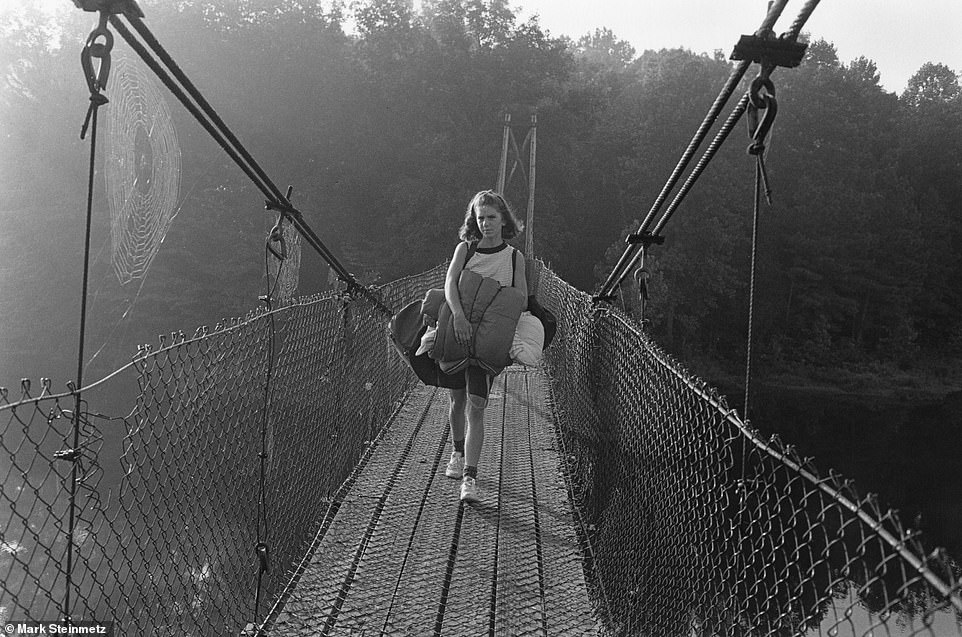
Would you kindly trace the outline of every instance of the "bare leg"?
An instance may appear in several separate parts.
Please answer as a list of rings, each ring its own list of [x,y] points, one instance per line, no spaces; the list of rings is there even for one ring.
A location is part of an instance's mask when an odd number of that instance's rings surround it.
[[[466,389],[450,389],[449,416],[449,421],[451,426],[452,440],[456,440],[460,441],[465,439],[465,421],[466,393]]]
[[[490,381],[484,374],[475,368],[469,368],[468,381],[467,410],[464,468],[460,498],[462,502],[472,503],[480,500],[476,481],[479,461],[484,440],[484,411],[487,404],[487,398],[480,395],[471,393],[472,378],[476,389],[479,389],[477,380],[487,384],[484,395],[490,387]],[[470,374],[474,370],[474,377]]]
[[[467,426],[465,450],[465,466],[477,467],[481,452],[484,440],[484,406],[488,401],[477,396],[472,395],[468,397],[467,418]]]

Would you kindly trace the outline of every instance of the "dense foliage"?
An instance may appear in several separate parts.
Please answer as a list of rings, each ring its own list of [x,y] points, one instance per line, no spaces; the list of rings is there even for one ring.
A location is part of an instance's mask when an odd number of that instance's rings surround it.
[[[637,52],[605,28],[575,40],[551,37],[535,21],[519,22],[506,0],[425,0],[416,12],[406,0],[364,0],[348,6],[307,0],[181,1],[142,1],[148,25],[277,181],[295,184],[295,201],[350,269],[370,280],[387,280],[426,269],[450,257],[464,205],[474,191],[495,185],[504,109],[538,108],[537,253],[574,285],[590,291],[604,278],[623,247],[623,238],[645,214],[732,68],[723,54],[696,54],[683,49]],[[840,62],[831,43],[815,41],[801,67],[773,74],[780,108],[767,158],[774,203],[761,212],[755,309],[758,351],[768,362],[836,364],[910,360],[925,352],[962,354],[962,101],[957,74],[943,64],[924,64],[901,97],[883,90],[873,61]],[[657,338],[673,351],[735,361],[744,355],[751,239],[753,159],[746,154],[747,136],[740,127],[664,230],[667,243],[652,250],[649,318]],[[9,15],[0,27],[0,105],[4,140],[0,171],[7,200],[73,196],[85,187],[85,146],[76,136],[86,105],[86,92],[76,59],[94,17],[75,10],[57,16],[58,30],[36,15]],[[232,313],[252,297],[231,289],[261,271],[264,222],[257,214],[260,197],[180,107],[175,107],[183,150],[184,206],[171,231],[154,297],[167,308],[214,299]],[[317,260],[305,259],[304,287],[325,285]],[[210,236],[217,234],[233,249],[212,249]]]

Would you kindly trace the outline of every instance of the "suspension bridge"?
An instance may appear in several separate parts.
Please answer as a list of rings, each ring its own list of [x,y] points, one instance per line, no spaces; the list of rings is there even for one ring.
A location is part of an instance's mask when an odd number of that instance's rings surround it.
[[[757,92],[743,96],[659,220],[654,218],[753,61],[750,41],[741,61],[602,290],[594,297],[574,289],[540,262],[532,261],[531,290],[557,318],[558,329],[541,368],[508,367],[492,390],[479,505],[461,504],[441,462],[450,452],[445,392],[421,384],[397,354],[385,329],[390,314],[443,282],[443,266],[375,288],[359,285],[244,148],[149,32],[135,3],[78,2],[102,16],[85,49],[93,143],[105,77],[89,61],[109,58],[112,25],[264,193],[270,207],[328,262],[344,284],[341,291],[274,304],[271,293],[247,316],[143,346],[128,366],[85,386],[82,364],[67,393],[53,394],[49,380],[0,391],[2,498],[0,614],[5,626],[30,621],[109,622],[115,635],[962,635],[962,587],[959,564],[941,550],[929,550],[897,517],[835,473],[824,474],[778,439],[764,440],[714,390],[661,350],[635,321],[608,302],[621,279],[636,266],[740,116],[775,111],[765,81],[791,46],[767,54]],[[807,2],[784,40],[791,45],[817,2]],[[769,32],[787,3],[774,2],[758,32]],[[760,151],[756,199],[765,178]]]

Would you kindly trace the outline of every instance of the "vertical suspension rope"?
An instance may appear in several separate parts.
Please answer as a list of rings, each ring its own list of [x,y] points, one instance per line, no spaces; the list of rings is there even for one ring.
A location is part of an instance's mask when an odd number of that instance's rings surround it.
[[[90,246],[98,121],[98,110],[109,101],[100,91],[106,86],[110,68],[110,53],[114,38],[106,27],[108,16],[107,12],[101,12],[98,25],[90,34],[81,53],[81,64],[90,93],[88,110],[81,131],[81,139],[85,138],[89,123],[91,132],[85,224],[78,353],[76,385],[73,389],[75,400],[73,419],[73,433],[70,457],[72,464],[70,475],[65,576],[65,586],[63,616],[68,625],[71,621],[71,591],[73,587],[72,573],[74,561],[74,533],[77,515],[76,506],[80,436],[84,358],[84,350],[89,280]],[[94,71],[93,58],[100,58],[100,67]],[[97,41],[101,38],[105,39],[102,43]]]
[[[743,404],[744,418],[748,418],[750,391],[753,336],[755,280],[757,267],[758,231],[762,190],[763,186],[767,202],[771,206],[771,195],[764,160],[766,138],[770,132],[777,112],[777,101],[775,97],[775,88],[768,75],[772,69],[763,65],[761,72],[753,82],[748,94],[748,117],[750,144],[747,150],[748,154],[755,157],[755,177],[753,199],[753,216],[747,335],[744,403]],[[764,111],[764,117],[759,121],[759,111]]]
[[[273,373],[275,328],[271,299],[270,281],[268,271],[268,293],[264,298],[270,326],[268,349],[268,358],[265,383],[265,392],[261,432],[260,449],[258,453],[259,461],[259,473],[258,500],[256,516],[256,532],[255,555],[258,560],[258,569],[252,620],[255,627],[258,623],[261,597],[263,589],[263,575],[269,571],[269,545],[267,541],[266,484],[267,442],[268,425],[270,417],[271,395],[271,382]],[[265,249],[265,267],[269,258],[269,251]]]
[[[743,411],[744,418],[748,420],[752,361],[753,329],[753,315],[757,253],[757,243],[762,177],[762,160],[760,155],[756,161],[754,192],[751,259],[750,264],[750,278],[748,311],[745,380]]]
[[[283,213],[279,217],[277,223],[268,235],[265,247],[265,270],[267,289],[265,295],[260,298],[265,304],[269,322],[269,338],[264,400],[259,457],[259,492],[256,518],[256,532],[255,555],[258,561],[258,570],[251,628],[255,634],[259,634],[258,622],[263,585],[264,574],[270,572],[266,488],[266,469],[268,457],[268,431],[271,413],[272,382],[275,360],[275,350],[276,328],[272,304],[273,294],[280,280],[287,257],[286,245],[283,239],[283,224],[286,217]],[[273,284],[270,279],[270,268],[269,261],[272,254],[280,261]],[[280,253],[273,251],[271,243],[278,238],[283,246]],[[290,201],[292,188],[288,187],[285,200]]]
[[[761,177],[761,160],[759,156],[756,163],[753,203],[753,213],[748,313],[747,328],[747,343],[743,411],[743,420],[748,421],[748,412],[750,391],[752,342],[753,328],[753,310],[756,264],[757,246],[757,237],[760,203]],[[741,436],[741,468],[738,494],[739,498],[739,515],[743,512],[748,491],[747,481],[748,449],[748,440],[747,436]],[[743,557],[740,550],[735,552],[735,571],[737,575],[743,565]],[[742,525],[738,524],[736,528],[736,545],[741,548],[742,540]]]
[[[92,218],[92,205],[95,171],[97,125],[99,104],[92,103],[90,116],[91,134],[86,215],[83,260],[77,373],[76,375],[75,406],[73,422],[73,436],[71,448],[76,451],[79,447],[81,410],[82,406],[81,390],[83,386],[84,350],[89,279],[90,245]],[[74,454],[69,489],[69,510],[67,536],[66,577],[66,585],[64,607],[64,620],[70,622],[74,535],[76,512],[77,459]]]

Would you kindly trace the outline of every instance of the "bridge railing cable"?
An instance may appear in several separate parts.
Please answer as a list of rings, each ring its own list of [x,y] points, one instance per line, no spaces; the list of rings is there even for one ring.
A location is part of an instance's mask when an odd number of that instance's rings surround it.
[[[904,526],[895,511],[883,509],[877,497],[860,495],[852,482],[833,472],[823,473],[776,436],[767,441],[734,411],[712,386],[690,375],[618,308],[600,306],[546,269],[539,284],[542,304],[557,314],[558,332],[546,356],[569,489],[581,520],[587,578],[609,635],[894,636],[962,636],[962,565],[943,550],[926,548],[919,533]]]
[[[259,591],[263,608],[281,605],[318,538],[329,529],[357,462],[371,448],[416,380],[386,338],[383,319],[368,298],[327,295],[296,300],[278,310],[257,309],[247,316],[141,348],[130,364],[84,389],[80,413],[72,410],[75,393],[51,394],[51,382],[22,383],[19,394],[0,389],[0,620],[45,621],[60,614],[67,552],[64,537],[74,486],[73,620],[114,621],[115,635],[237,635],[249,624],[258,558],[250,551],[255,519],[272,554]],[[962,566],[943,551],[926,549],[920,535],[836,473],[822,473],[777,438],[763,440],[709,385],[689,375],[627,317],[567,285],[547,268],[539,268],[539,299],[558,317],[558,332],[546,355],[559,443],[585,550],[584,569],[608,635],[814,635],[962,637]],[[445,266],[377,289],[386,302],[399,306],[444,281]]]
[[[279,309],[257,308],[246,316],[196,330],[191,337],[176,331],[155,346],[141,346],[132,362],[103,379],[65,393],[53,394],[51,381],[22,382],[19,391],[0,387],[0,590],[0,626],[19,621],[49,622],[61,618],[66,586],[71,587],[70,619],[114,623],[114,635],[239,635],[251,622],[251,610],[260,607],[259,618],[279,600],[320,529],[346,493],[340,488],[417,380],[387,340],[384,317],[369,298],[332,293],[293,300]],[[388,305],[401,306],[442,283],[446,268],[441,267],[379,287],[376,292]],[[260,554],[252,551],[255,541],[269,548],[269,570],[261,572]],[[84,400],[72,406],[82,391]]]

